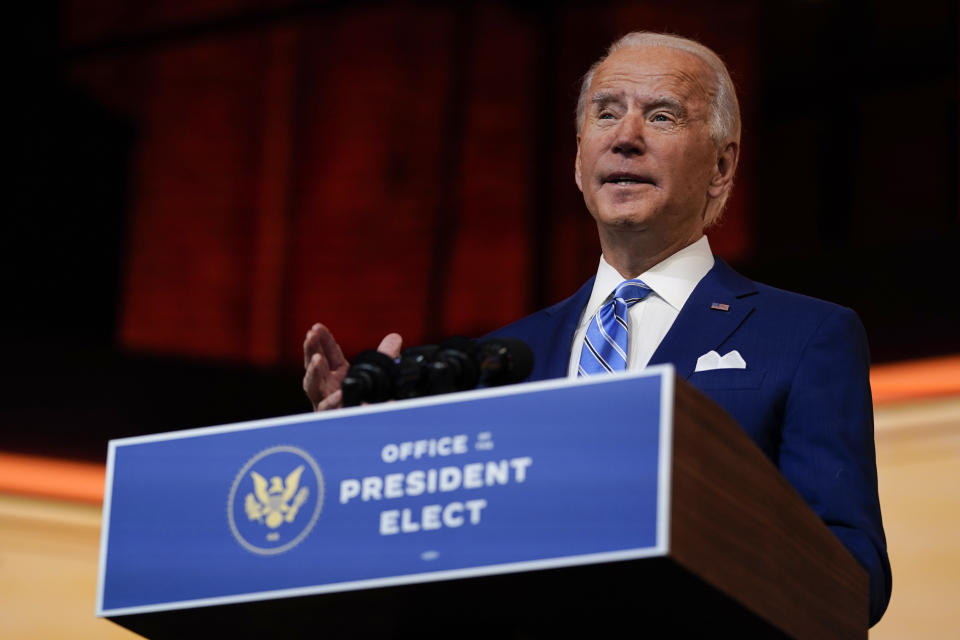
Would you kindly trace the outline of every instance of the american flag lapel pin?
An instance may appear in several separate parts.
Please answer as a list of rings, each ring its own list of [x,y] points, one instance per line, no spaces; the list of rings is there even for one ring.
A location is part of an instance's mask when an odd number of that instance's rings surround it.
[[[711,310],[730,311],[730,305],[726,303],[714,302],[710,305]]]

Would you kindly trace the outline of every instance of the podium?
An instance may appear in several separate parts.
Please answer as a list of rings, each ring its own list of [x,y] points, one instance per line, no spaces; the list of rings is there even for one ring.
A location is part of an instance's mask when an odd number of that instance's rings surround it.
[[[149,638],[230,637],[438,637],[529,638],[630,636],[683,637],[732,631],[743,637],[866,638],[868,622],[868,582],[866,573],[728,414],[664,365],[636,373],[581,380],[566,379],[111,441],[109,447],[96,613]]]

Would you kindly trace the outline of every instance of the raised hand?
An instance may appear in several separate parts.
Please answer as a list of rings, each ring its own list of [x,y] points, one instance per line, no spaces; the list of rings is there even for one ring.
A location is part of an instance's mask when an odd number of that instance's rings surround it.
[[[342,401],[341,384],[349,369],[349,363],[329,329],[318,322],[307,332],[303,346],[305,374],[303,380],[303,389],[310,400],[315,412],[341,407]],[[385,336],[378,347],[379,351],[393,358],[398,357],[402,347],[402,337],[396,333],[390,333]]]

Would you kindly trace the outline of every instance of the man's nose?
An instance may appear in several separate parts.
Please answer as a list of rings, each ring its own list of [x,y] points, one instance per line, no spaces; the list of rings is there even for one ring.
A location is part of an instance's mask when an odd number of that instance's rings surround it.
[[[617,129],[612,152],[629,156],[642,154],[645,150],[644,131],[645,120],[641,114],[628,113],[621,121]]]

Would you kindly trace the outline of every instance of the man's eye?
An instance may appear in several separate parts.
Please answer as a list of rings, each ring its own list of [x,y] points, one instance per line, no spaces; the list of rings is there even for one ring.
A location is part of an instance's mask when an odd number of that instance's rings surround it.
[[[611,119],[615,118],[613,113],[608,111],[603,111],[605,112],[601,112],[598,116],[598,119]]]
[[[657,113],[652,116],[651,120],[655,122],[671,122],[672,120],[667,114],[663,113]]]

